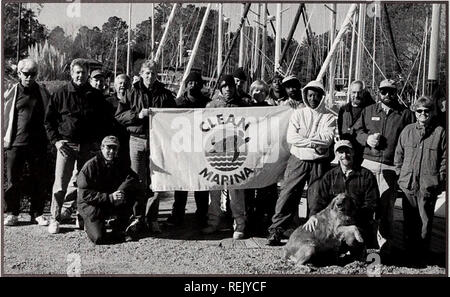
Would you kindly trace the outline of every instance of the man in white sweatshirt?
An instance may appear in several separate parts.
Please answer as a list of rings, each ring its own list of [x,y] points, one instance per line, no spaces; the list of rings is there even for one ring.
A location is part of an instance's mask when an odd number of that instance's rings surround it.
[[[334,128],[336,124],[336,117],[325,108],[325,92],[322,83],[318,81],[311,81],[302,89],[305,107],[294,110],[289,123],[287,134],[287,141],[291,146],[290,152],[291,154],[285,172],[281,192],[276,204],[275,214],[272,219],[272,224],[269,228],[268,245],[279,245],[283,235],[292,219],[298,205],[306,182],[308,183],[308,200],[315,198],[315,182],[319,180],[325,173],[329,165],[328,158],[328,150],[333,141],[334,132]]]

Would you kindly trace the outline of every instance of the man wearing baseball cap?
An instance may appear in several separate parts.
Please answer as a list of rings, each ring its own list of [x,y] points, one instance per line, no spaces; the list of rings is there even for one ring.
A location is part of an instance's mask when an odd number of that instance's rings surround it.
[[[376,216],[379,223],[379,228],[378,241],[381,248],[386,242],[388,243],[382,250],[388,253],[391,245],[389,244],[393,237],[393,210],[396,197],[396,178],[394,162],[394,156],[395,150],[399,136],[404,127],[415,121],[413,112],[399,104],[396,85],[394,80],[386,79],[379,84],[379,98],[378,102],[363,109],[360,117],[354,125],[354,130],[356,133],[356,139],[363,148],[363,159],[362,166],[372,171],[377,179],[380,195],[378,203]]]
[[[196,71],[190,72],[185,81],[186,90],[181,96],[175,99],[177,108],[203,108],[211,101],[209,97],[205,96],[201,91],[204,83],[200,72]],[[188,192],[186,191],[175,191],[174,197],[174,201],[171,214],[166,221],[169,225],[182,225],[184,218]],[[196,219],[200,226],[204,226],[206,223],[208,207],[208,203],[209,191],[195,191],[194,195],[197,209],[196,214]]]
[[[101,147],[101,152],[97,153],[94,157],[87,161],[78,175],[77,181],[78,189],[78,211],[84,222],[84,228],[89,239],[96,244],[102,244],[111,242],[111,240],[131,241],[137,239],[141,218],[143,213],[139,213],[142,207],[137,207],[139,203],[143,203],[143,199],[144,195],[142,186],[136,173],[134,172],[117,157],[120,146],[119,139],[115,136],[107,136],[102,140]],[[108,238],[106,231],[106,220],[111,220],[112,234],[114,238]]]
[[[340,140],[335,143],[334,147],[334,151],[340,165],[327,172],[321,179],[318,186],[318,197],[315,199],[308,199],[308,203],[310,212],[310,217],[303,227],[312,232],[317,224],[316,214],[327,207],[327,206],[337,194],[344,193],[351,197],[355,203],[357,209],[355,217],[356,225],[360,228],[365,243],[368,248],[373,247],[375,242],[375,224],[373,218],[379,194],[377,182],[375,177],[371,171],[361,166],[354,162],[355,152],[351,143],[349,140]]]
[[[271,80],[271,83],[269,93],[267,96],[266,101],[269,105],[273,106],[277,106],[282,104],[281,103],[288,99],[285,91],[283,87],[282,86],[282,81],[284,77],[280,74],[279,73],[275,73]]]
[[[305,104],[303,103],[301,85],[299,80],[296,76],[292,75],[285,77],[282,81],[282,85],[285,90],[287,95],[287,99],[281,102],[280,105],[288,105],[293,108],[300,108],[305,107]]]
[[[98,69],[91,71],[89,82],[92,87],[100,91],[103,91],[105,83],[105,76],[103,72],[99,69]]]

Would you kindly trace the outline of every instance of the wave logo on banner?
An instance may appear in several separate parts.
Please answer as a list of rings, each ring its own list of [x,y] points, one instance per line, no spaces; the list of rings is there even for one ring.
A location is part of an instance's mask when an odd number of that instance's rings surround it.
[[[207,180],[214,182],[220,185],[240,183],[242,181],[246,180],[253,170],[243,166],[248,156],[248,144],[251,138],[247,134],[250,123],[246,122],[244,116],[237,121],[235,116],[231,113],[225,120],[221,113],[215,117],[207,118],[200,126],[206,140],[204,146],[204,154],[207,162],[210,168],[205,168],[198,174]]]

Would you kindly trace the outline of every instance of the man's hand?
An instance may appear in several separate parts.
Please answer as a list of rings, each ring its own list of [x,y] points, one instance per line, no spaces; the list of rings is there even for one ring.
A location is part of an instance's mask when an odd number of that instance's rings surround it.
[[[315,217],[317,216],[312,215],[308,220],[303,226],[304,229],[310,232],[314,232],[315,229],[318,221],[319,220]]]
[[[73,149],[68,145],[67,146],[68,141],[66,140],[60,140],[56,142],[55,145],[57,149],[62,155],[63,157],[67,157],[73,155],[74,153]]]
[[[290,99],[288,99],[288,104],[292,109],[296,109],[300,104],[300,102]]]
[[[369,135],[367,139],[367,143],[370,147],[374,148],[379,145],[380,135],[381,137],[380,133],[376,133]]]
[[[143,117],[148,117],[149,115],[149,109],[146,109],[144,108],[139,112],[138,117],[141,119],[145,118]]]
[[[112,193],[112,201],[115,207],[121,204],[125,201],[125,193],[121,190],[119,190]]]

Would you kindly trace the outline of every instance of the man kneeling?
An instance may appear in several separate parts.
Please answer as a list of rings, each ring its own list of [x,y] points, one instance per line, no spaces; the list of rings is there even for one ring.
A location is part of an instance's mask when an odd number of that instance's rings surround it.
[[[96,244],[102,244],[114,241],[114,239],[120,241],[131,241],[137,239],[138,226],[140,221],[137,213],[139,200],[143,194],[142,187],[136,174],[129,168],[123,165],[117,156],[120,145],[117,137],[113,136],[108,136],[103,139],[101,146],[101,151],[94,157],[85,163],[78,176],[77,182],[78,188],[78,211],[84,221],[84,228],[90,240]],[[106,225],[106,220],[110,220],[112,229],[111,238],[107,240]]]

